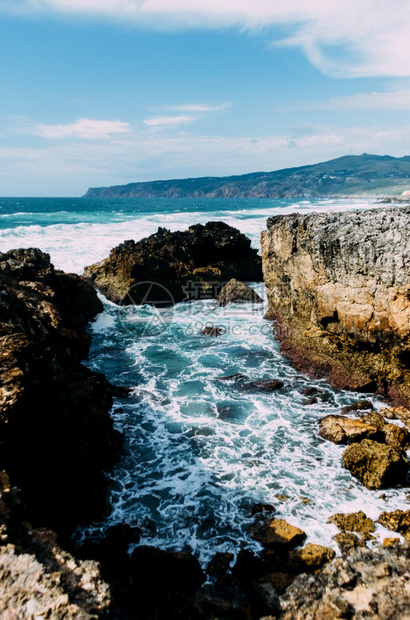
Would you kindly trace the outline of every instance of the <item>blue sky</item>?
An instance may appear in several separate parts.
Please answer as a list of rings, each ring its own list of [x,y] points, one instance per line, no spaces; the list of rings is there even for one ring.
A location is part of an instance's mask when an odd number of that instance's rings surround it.
[[[409,156],[410,120],[410,3],[406,0],[303,0],[45,0],[0,0],[0,196],[80,196],[90,187],[156,179],[235,174],[310,164],[348,154],[372,153]]]

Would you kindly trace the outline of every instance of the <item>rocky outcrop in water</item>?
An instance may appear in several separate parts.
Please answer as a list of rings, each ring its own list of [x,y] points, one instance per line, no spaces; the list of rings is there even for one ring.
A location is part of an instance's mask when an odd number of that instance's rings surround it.
[[[245,284],[233,278],[223,287],[217,297],[217,301],[218,305],[223,307],[231,303],[247,303],[251,302],[256,303],[262,303],[262,298],[251,288]]]
[[[261,260],[256,250],[251,248],[251,241],[236,229],[222,222],[209,222],[205,225],[193,225],[186,231],[172,233],[164,228],[159,228],[157,233],[138,242],[128,240],[111,250],[108,258],[96,264],[86,267],[84,274],[109,300],[122,305],[150,303],[159,307],[184,300],[209,299],[216,296],[224,283],[233,278],[246,281],[262,281]]]
[[[87,369],[80,361],[88,355],[90,337],[84,329],[88,321],[103,308],[91,285],[78,276],[56,271],[50,262],[49,256],[36,249],[10,251],[0,255],[0,335],[1,339],[0,408],[0,466],[7,471],[13,484],[21,488],[32,520],[47,526],[68,527],[101,511],[105,501],[105,471],[113,462],[119,445],[118,434],[114,431],[109,411],[112,404],[111,389],[104,377]]]
[[[377,391],[402,404],[410,403],[410,207],[396,207],[340,213],[318,213],[307,215],[296,214],[273,217],[268,220],[268,230],[262,233],[262,254],[264,277],[268,292],[269,317],[277,319],[277,333],[282,343],[282,351],[290,357],[296,367],[316,377],[326,377],[335,387],[363,391]]]

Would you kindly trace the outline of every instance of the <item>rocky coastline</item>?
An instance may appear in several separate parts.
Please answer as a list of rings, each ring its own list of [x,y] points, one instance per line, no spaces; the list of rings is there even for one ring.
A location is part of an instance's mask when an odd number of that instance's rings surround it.
[[[142,302],[131,293],[139,282],[147,280],[165,284],[177,301],[185,299],[187,282],[199,282],[200,296],[216,298],[219,305],[260,299],[240,282],[261,279],[261,261],[245,236],[225,224],[215,222],[190,227],[185,233],[171,233],[165,229],[138,243],[129,241],[113,249],[107,260],[87,268],[84,278],[55,270],[48,255],[36,249],[14,250],[0,255],[0,325],[2,340],[0,499],[0,615],[6,619],[40,617],[146,619],[227,620],[353,618],[407,618],[410,612],[409,570],[410,510],[384,511],[376,521],[393,533],[379,547],[374,540],[375,523],[362,512],[334,515],[330,520],[340,531],[334,536],[342,556],[327,547],[306,543],[306,532],[281,518],[278,507],[261,504],[253,506],[251,534],[261,547],[260,555],[243,549],[235,560],[231,554],[217,553],[206,568],[186,551],[167,551],[141,544],[139,529],[126,524],[110,527],[100,539],[86,542],[82,549],[68,549],[68,535],[76,524],[100,518],[105,508],[106,486],[104,474],[118,458],[122,443],[109,415],[116,389],[102,376],[87,369],[80,361],[86,359],[91,341],[85,326],[103,308],[90,281],[117,304]],[[346,445],[341,464],[370,489],[380,489],[405,483],[409,465],[405,452],[409,444],[410,414],[409,362],[409,239],[410,207],[337,214],[289,215],[268,219],[268,229],[262,236],[262,260],[269,301],[269,319],[274,319],[282,348],[296,366],[314,377],[324,376],[340,388],[379,392],[400,406],[374,412],[371,403],[361,401],[319,421],[318,434],[323,440]],[[282,387],[271,381],[254,388],[273,390]]]
[[[262,232],[262,255],[264,276],[269,302],[269,317],[276,319],[276,331],[282,350],[297,368],[313,377],[325,377],[335,387],[354,391],[375,392],[385,395],[395,404],[410,406],[410,207],[394,207],[341,213],[314,213],[306,216],[294,214],[269,218],[266,232]]]

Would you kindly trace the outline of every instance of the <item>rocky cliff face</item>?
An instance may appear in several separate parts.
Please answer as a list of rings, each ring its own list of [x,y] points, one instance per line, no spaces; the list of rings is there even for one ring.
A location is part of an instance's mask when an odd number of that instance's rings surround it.
[[[103,376],[92,372],[80,363],[88,353],[90,338],[84,329],[89,319],[103,309],[93,288],[79,276],[55,271],[47,254],[35,249],[11,251],[0,255],[0,335],[1,339],[0,404],[0,467],[7,471],[13,484],[22,489],[32,519],[43,525],[60,528],[74,524],[93,515],[104,506],[105,490],[104,470],[113,462],[118,445],[118,437],[113,428],[109,412],[112,402],[110,386]]]
[[[250,240],[238,230],[222,222],[209,222],[205,225],[193,225],[186,231],[172,233],[164,228],[159,228],[157,233],[138,242],[129,240],[111,250],[110,255],[102,262],[86,267],[84,275],[94,283],[96,287],[112,301],[124,305],[147,303],[169,303],[192,299],[198,299],[215,297],[223,284],[232,278],[248,281],[262,281],[261,259],[256,249],[252,249]],[[151,282],[156,283],[156,288],[152,289]]]
[[[269,316],[277,320],[277,333],[282,342],[282,348],[298,368],[314,376],[325,376],[335,387],[366,391],[378,390],[398,402],[409,405],[410,398],[410,207],[397,207],[341,213],[295,214],[269,218],[267,230],[262,233],[262,255],[264,278],[268,290]]]

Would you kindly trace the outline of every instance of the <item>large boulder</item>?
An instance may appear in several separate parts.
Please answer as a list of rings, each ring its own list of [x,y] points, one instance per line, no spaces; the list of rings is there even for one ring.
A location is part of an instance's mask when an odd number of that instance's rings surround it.
[[[262,303],[263,301],[261,297],[251,288],[242,282],[232,278],[221,290],[216,299],[219,306],[223,307],[231,303]]]
[[[410,541],[410,510],[404,511],[399,509],[391,512],[382,512],[376,522],[390,530],[401,533],[406,540]]]
[[[365,439],[369,439],[376,438],[379,433],[378,427],[374,425],[361,420],[356,420],[345,417],[341,415],[328,415],[319,420],[319,435],[323,438],[337,444],[344,444],[352,442],[359,442]]]
[[[355,513],[336,513],[329,518],[328,522],[337,526],[341,532],[355,532],[360,534],[363,540],[369,540],[375,537],[372,535],[375,530],[375,526],[373,520],[367,517],[363,511],[359,511]]]
[[[369,489],[379,489],[397,485],[405,482],[406,476],[408,469],[408,463],[403,449],[385,445],[365,438],[362,442],[352,444],[344,451],[343,458],[343,466],[349,470],[351,474],[357,478]]]
[[[299,528],[288,523],[286,520],[278,518],[271,520],[264,518],[258,520],[253,526],[251,532],[252,536],[266,548],[268,549],[289,550],[302,544],[306,538],[306,533]]]
[[[159,228],[158,232],[138,242],[128,240],[111,250],[108,258],[96,264],[86,267],[84,274],[109,300],[122,305],[149,303],[159,305],[193,299],[208,299],[216,296],[224,283],[234,278],[244,281],[262,281],[261,260],[256,249],[252,249],[250,240],[238,230],[222,222],[209,222],[205,225],[193,225],[186,231],[171,232],[164,228]]]

